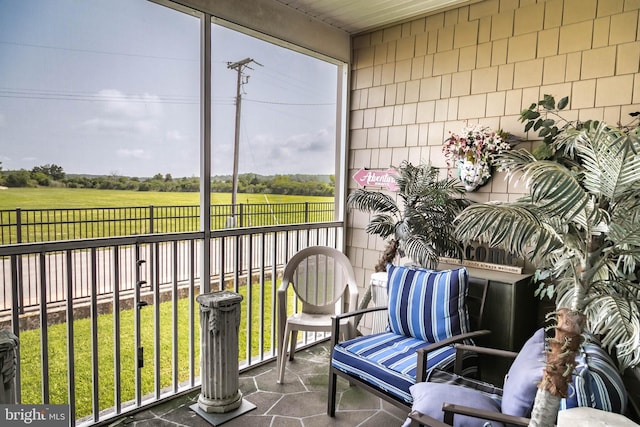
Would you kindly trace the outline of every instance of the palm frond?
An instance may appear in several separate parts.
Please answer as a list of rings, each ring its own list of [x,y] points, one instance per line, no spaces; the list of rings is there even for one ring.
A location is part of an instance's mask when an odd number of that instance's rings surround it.
[[[531,199],[550,216],[558,216],[568,221],[573,219],[584,210],[589,201],[589,196],[573,173],[559,163],[551,161],[538,161],[525,166],[523,178],[527,181]]]
[[[394,199],[384,193],[377,191],[371,191],[363,189],[357,189],[350,193],[347,199],[347,205],[350,207],[367,212],[398,212],[398,207]]]
[[[531,153],[524,149],[519,149],[517,150],[508,150],[496,155],[496,161],[499,166],[506,171],[509,178],[513,177],[515,173],[523,172],[526,165],[536,162],[538,159]]]
[[[602,345],[611,351],[615,348],[620,370],[640,364],[640,314],[637,301],[632,301],[628,296],[612,293],[610,287],[605,285],[602,292],[596,297],[590,298],[584,309],[587,319],[587,329],[595,334],[602,335]]]
[[[640,252],[640,221],[626,221],[623,223],[619,222],[611,224],[609,229],[608,240],[617,246],[621,248],[624,246],[634,246],[636,251]]]
[[[381,213],[373,216],[366,228],[365,231],[370,234],[378,235],[383,238],[387,239],[386,238],[395,234],[396,226],[397,226],[396,222],[397,220],[395,216]]]
[[[585,230],[590,233],[607,233],[609,230],[610,216],[607,211],[596,206],[595,196],[589,194],[589,199],[587,204],[584,209],[576,213],[576,215],[572,218],[572,222],[579,226],[583,230]]]
[[[423,239],[417,238],[414,236],[409,236],[403,243],[404,250],[405,254],[422,266],[433,269],[437,267],[439,258],[438,254],[430,244]]]
[[[612,257],[617,257],[615,267],[619,271],[625,276],[635,273],[637,266],[640,261],[640,209],[636,207],[628,210],[624,209],[615,212],[606,241],[611,245],[607,250],[612,252]]]
[[[637,153],[637,145],[638,141],[635,136],[622,134],[617,130],[600,123],[598,127],[589,132],[582,132],[576,136],[576,147],[584,169],[584,185],[592,194],[601,195],[609,200],[616,200],[628,190],[629,186],[635,185],[640,179],[640,157]]]
[[[400,166],[396,168],[398,174],[396,177],[396,182],[399,188],[399,195],[410,203],[410,199],[420,194],[426,188],[430,186],[437,181],[438,171],[437,169],[429,165],[418,165],[416,166],[407,161],[403,161]]]
[[[504,249],[524,257],[535,258],[546,255],[563,246],[563,242],[553,229],[543,222],[544,214],[534,206],[526,204],[510,203],[488,203],[472,205],[466,208],[456,219],[456,235],[462,240],[468,242],[477,240],[487,242],[490,246]]]
[[[499,155],[498,161],[502,168],[506,168],[508,177],[512,178],[518,173],[522,174],[520,180],[524,181],[525,185],[529,190],[529,196],[532,202],[544,210],[551,216],[559,216],[565,220],[572,220],[584,210],[588,203],[588,195],[573,172],[556,161],[546,160],[539,160],[532,154],[522,148],[521,150],[509,150]]]

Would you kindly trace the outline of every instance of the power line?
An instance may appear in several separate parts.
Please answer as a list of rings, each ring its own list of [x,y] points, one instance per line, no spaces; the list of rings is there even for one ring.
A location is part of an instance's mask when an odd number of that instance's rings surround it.
[[[112,94],[106,95],[87,92],[72,92],[42,89],[14,88],[0,87],[0,97],[6,98],[29,99],[52,100],[58,100],[102,102],[112,101],[142,103],[196,104],[199,104],[198,97],[178,95],[153,95],[137,93],[118,95]],[[303,103],[261,100],[242,97],[244,101],[262,104],[290,106],[336,106],[335,102],[319,103]],[[234,97],[224,98],[214,98],[213,103],[219,105],[234,105]]]
[[[23,43],[3,41],[0,41],[0,44],[28,47],[45,49],[60,50],[73,52],[88,53],[106,55],[124,56],[154,59],[175,60],[179,61],[198,62],[200,59],[195,59],[163,56],[147,55],[110,51],[87,49],[69,48],[65,47],[46,45]]]
[[[246,98],[243,99],[246,101],[264,104],[282,105],[301,106],[335,106],[336,104],[335,102],[331,103],[292,103],[272,101],[258,100]]]
[[[142,103],[173,104],[183,104],[194,105],[199,103],[198,97],[175,95],[124,94],[120,95],[114,94],[100,94],[84,92],[71,92],[63,91],[0,87],[0,97],[5,98],[70,101],[101,102],[115,102]],[[221,98],[212,100],[217,104],[233,104],[232,98]]]

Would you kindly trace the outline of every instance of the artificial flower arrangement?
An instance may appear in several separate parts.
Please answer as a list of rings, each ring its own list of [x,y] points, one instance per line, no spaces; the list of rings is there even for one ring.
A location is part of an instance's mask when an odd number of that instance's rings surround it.
[[[443,147],[443,151],[450,167],[456,167],[460,178],[467,191],[473,191],[478,187],[486,183],[491,176],[494,159],[494,155],[511,148],[508,138],[509,135],[501,131],[493,131],[488,127],[478,124],[472,124],[464,127],[460,134],[450,133],[450,137],[445,140]]]

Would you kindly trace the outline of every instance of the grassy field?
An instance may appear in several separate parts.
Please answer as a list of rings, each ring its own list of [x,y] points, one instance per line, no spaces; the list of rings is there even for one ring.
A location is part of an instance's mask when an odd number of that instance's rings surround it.
[[[114,334],[114,317],[111,313],[98,316],[97,344],[98,348],[98,390],[100,411],[114,406],[114,335],[118,338],[121,348],[121,390],[123,403],[135,398],[134,373],[134,310],[123,310],[120,314],[120,327],[118,334]],[[92,414],[92,368],[91,323],[89,318],[76,320],[74,324],[76,414],[78,418]],[[41,385],[40,328],[21,332],[20,337],[22,402],[28,404],[41,404]],[[67,390],[68,372],[66,323],[48,327],[50,402],[58,404],[67,403]],[[260,284],[253,284],[251,354],[255,359],[259,354],[258,333],[263,326],[264,352],[270,352],[272,318],[271,313],[272,301],[272,282],[265,282],[264,291],[265,315],[261,322],[258,315],[260,307]],[[141,342],[144,349],[144,366],[141,370],[141,386],[142,396],[154,392],[154,348],[153,305],[141,310]],[[160,303],[160,388],[170,387],[172,380],[172,302]],[[178,301],[178,373],[179,383],[189,379],[189,298],[183,298]],[[241,304],[241,323],[239,329],[239,359],[244,361],[247,347],[247,287],[241,287],[239,292],[244,298]],[[195,356],[195,378],[200,376],[199,304],[193,300],[195,317],[194,334]],[[289,311],[293,311],[293,294],[291,294]]]
[[[113,190],[85,189],[51,188],[10,188],[5,190],[0,190],[0,210],[21,208],[28,209],[118,207],[125,206],[162,206],[199,205],[199,193],[167,192],[148,192]],[[282,203],[309,202],[333,202],[333,197],[314,197],[308,196],[272,195],[253,194],[238,194],[237,203],[269,203],[273,204]],[[231,193],[211,193],[212,204],[231,204]]]
[[[200,229],[199,194],[178,192],[146,192],[90,189],[40,188],[12,188],[0,191],[0,245],[5,244],[120,236],[155,233],[196,231]],[[239,194],[237,199],[238,207],[236,213],[236,226],[241,227],[328,221],[333,220],[332,198],[283,195]],[[222,229],[227,227],[232,213],[230,193],[212,193],[211,229]],[[22,209],[19,220],[15,209]],[[18,234],[18,221],[22,225]]]

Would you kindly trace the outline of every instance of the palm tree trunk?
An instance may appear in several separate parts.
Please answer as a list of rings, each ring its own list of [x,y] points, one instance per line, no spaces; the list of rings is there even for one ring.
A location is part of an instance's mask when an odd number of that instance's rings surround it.
[[[567,397],[568,387],[572,380],[575,363],[575,358],[580,346],[586,317],[580,312],[562,308],[557,311],[557,323],[554,327],[556,335],[548,340],[549,347],[546,365],[536,396],[529,426],[542,427],[549,427],[555,424],[561,399]]]
[[[529,424],[530,427],[550,427],[555,425],[556,418],[560,407],[561,397],[552,394],[548,391],[544,389],[538,388],[531,417]]]

